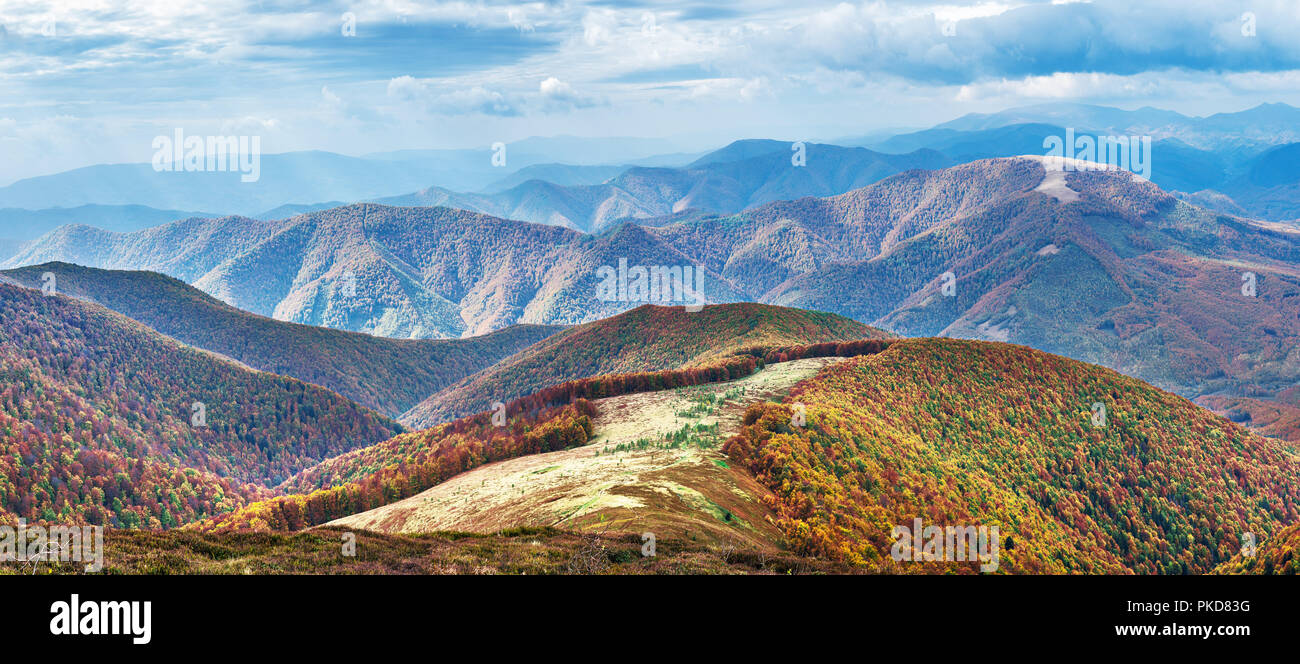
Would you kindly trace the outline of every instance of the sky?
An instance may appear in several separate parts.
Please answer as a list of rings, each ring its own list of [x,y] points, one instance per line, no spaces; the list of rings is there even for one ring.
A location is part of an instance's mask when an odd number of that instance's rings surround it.
[[[745,137],[806,140],[865,135],[884,130],[929,126],[965,114],[1039,103],[1080,102],[1131,108],[1150,106],[1196,115],[1245,109],[1267,101],[1300,105],[1300,0],[1139,0],[980,2],[731,2],[603,0],[584,2],[306,2],[262,0],[0,1],[0,183],[97,163],[149,162],[158,135],[257,135],[265,153],[320,149],[354,155],[395,149],[479,147],[538,135],[664,137],[665,152],[706,149]]]

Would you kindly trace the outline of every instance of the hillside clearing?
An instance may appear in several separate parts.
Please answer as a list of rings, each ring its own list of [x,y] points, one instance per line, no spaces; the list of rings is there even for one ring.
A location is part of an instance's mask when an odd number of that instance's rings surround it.
[[[795,384],[842,358],[812,358],[776,364],[737,381],[614,397],[596,401],[598,412],[594,441],[579,448],[512,459],[480,467],[402,501],[334,521],[328,525],[392,533],[415,533],[448,530],[488,533],[514,527],[548,526],[583,531],[653,532],[658,537],[770,547],[780,541],[779,533],[769,523],[760,498],[765,492],[745,472],[728,467],[720,450],[721,443],[736,432],[747,405],[756,401],[781,398]]]

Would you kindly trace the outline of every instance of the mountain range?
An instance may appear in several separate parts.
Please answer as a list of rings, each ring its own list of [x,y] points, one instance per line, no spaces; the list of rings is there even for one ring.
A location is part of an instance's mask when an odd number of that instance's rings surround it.
[[[353,202],[406,193],[436,182],[457,190],[475,191],[493,185],[522,167],[559,162],[575,165],[606,165],[613,164],[675,166],[687,163],[699,155],[674,151],[667,154],[659,152],[676,144],[662,140],[637,138],[590,138],[560,136],[527,138],[507,144],[503,153],[488,146],[474,149],[407,150],[351,156],[318,150],[257,155],[257,173],[232,170],[159,171],[150,163],[102,164],[20,180],[0,188],[0,208],[18,208],[33,211],[59,207],[72,208],[87,205],[119,206],[138,205],[161,209],[200,209],[222,214],[256,215],[280,206],[334,200]]]
[[[800,165],[794,165],[793,143],[768,140],[738,141],[680,168],[630,167],[600,184],[568,186],[535,178],[498,193],[464,194],[434,186],[409,195],[376,199],[378,203],[397,206],[447,206],[511,219],[556,225],[597,233],[623,220],[658,217],[690,210],[731,213],[778,200],[837,194],[875,182],[886,176],[916,168],[934,169],[953,163],[938,152],[923,150],[901,155],[888,155],[865,149],[812,143],[803,145]]]
[[[448,209],[354,205],[273,222],[236,218],[189,220],[131,234],[111,234],[84,227],[64,227],[28,247],[11,265],[61,261],[107,268],[156,270],[186,281],[236,307],[281,320],[411,338],[479,335],[517,323],[574,324],[605,318],[644,303],[600,298],[600,269],[621,266],[696,266],[706,302],[762,302],[835,313],[906,336],[940,335],[1010,341],[1113,367],[1189,397],[1217,393],[1268,397],[1300,378],[1297,359],[1300,229],[1206,211],[1124,171],[1090,171],[1076,164],[1033,158],[979,160],[947,169],[907,171],[837,196],[774,202],[730,216],[687,214],[653,227],[625,223],[597,235]]]
[[[1204,150],[1218,150],[1243,146],[1268,146],[1300,142],[1300,110],[1285,103],[1265,103],[1242,111],[1217,113],[1202,117],[1190,116],[1177,112],[1147,107],[1131,110],[1087,104],[1053,102],[1012,108],[992,113],[971,113],[935,126],[936,130],[977,131],[1028,123],[1044,123],[1090,129],[1111,134],[1136,135],[1151,135],[1156,140],[1174,138]]]
[[[649,155],[654,141],[622,139],[533,138],[509,144],[507,166],[493,166],[490,150],[409,150],[352,157],[321,152],[267,155],[268,180],[242,184],[235,173],[155,173],[149,165],[102,165],[21,181],[0,190],[0,221],[22,232],[0,233],[0,252],[10,255],[55,220],[122,232],[199,214],[158,208],[200,209],[270,220],[362,202],[418,206],[445,205],[505,218],[560,225],[594,233],[626,219],[651,220],[687,210],[729,214],[771,201],[840,194],[909,168],[938,168],[981,159],[1045,153],[1044,140],[1073,132],[1078,136],[1151,136],[1151,179],[1170,193],[1218,211],[1269,220],[1300,220],[1300,166],[1295,156],[1300,139],[1295,130],[1300,110],[1281,103],[1200,118],[1149,108],[1130,110],[1078,104],[1053,104],[1014,108],[991,114],[970,114],[922,131],[843,142],[845,146],[803,142],[803,167],[791,167],[793,141],[742,140],[704,154]],[[44,227],[23,224],[28,218],[44,221]]]

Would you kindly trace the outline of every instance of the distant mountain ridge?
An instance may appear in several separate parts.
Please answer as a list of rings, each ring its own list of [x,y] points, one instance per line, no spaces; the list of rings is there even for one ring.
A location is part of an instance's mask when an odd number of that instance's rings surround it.
[[[445,204],[503,217],[596,231],[623,217],[653,217],[690,208],[729,213],[774,200],[838,194],[908,168],[939,168],[978,159],[1042,153],[1041,145],[1026,145],[1014,136],[1013,126],[1042,125],[1118,135],[1150,135],[1167,153],[1157,183],[1192,195],[1207,188],[1241,199],[1250,214],[1271,219],[1300,218],[1300,193],[1253,190],[1260,178],[1240,183],[1235,172],[1218,179],[1200,168],[1208,163],[1214,169],[1240,164],[1270,148],[1300,142],[1300,110],[1280,102],[1201,118],[1154,108],[1130,110],[1084,104],[1052,103],[963,116],[921,131],[851,142],[857,149],[806,143],[831,160],[847,159],[842,166],[808,161],[808,168],[822,173],[785,174],[764,185],[752,182],[758,173],[773,177],[768,165],[752,164],[737,171],[708,172],[722,162],[736,163],[789,151],[793,141],[742,140],[700,156],[678,152],[679,144],[662,139],[553,137],[524,139],[506,144],[506,165],[494,161],[491,149],[400,150],[354,157],[321,151],[265,154],[258,181],[245,184],[235,172],[156,172],[150,164],[103,164],[22,180],[0,188],[0,208],[42,209],[88,205],[141,206],[172,210],[210,210],[217,214],[253,215],[262,218],[321,209],[325,201],[425,205]],[[691,173],[689,183],[659,172],[659,191],[611,189],[581,190],[605,185],[631,167]],[[1296,186],[1300,173],[1291,168],[1265,177]],[[908,163],[899,163],[900,154],[927,149],[943,153],[918,155]],[[861,170],[865,176],[848,181],[834,170]],[[880,154],[844,156],[868,148]],[[1161,178],[1195,176],[1186,183]],[[1183,185],[1196,182],[1203,184],[1200,190]]]
[[[1186,118],[1164,126],[1156,121],[1170,112],[1121,111],[1104,107],[1053,106],[1033,107],[984,116],[970,116],[926,130],[900,135],[869,144],[871,148],[892,154],[927,149],[938,151],[961,163],[982,159],[1044,153],[1043,140],[1049,137],[1064,137],[1068,128],[1078,136],[1151,136],[1151,154],[1148,158],[1152,180],[1166,190],[1180,192],[1184,198],[1220,211],[1270,220],[1300,220],[1300,161],[1295,156],[1300,147],[1300,110],[1286,105],[1267,105],[1237,114],[1223,114],[1204,119]],[[1239,140],[1207,140],[1195,127],[1215,127],[1225,137],[1237,136]],[[1254,116],[1269,121],[1257,126],[1249,124]]]
[[[72,208],[54,208],[35,210],[16,208],[0,209],[0,260],[11,258],[24,244],[55,230],[61,226],[83,224],[114,232],[131,232],[186,218],[197,217],[212,217],[209,213],[174,210],[161,210],[140,205],[128,205],[110,206],[90,204]]]
[[[596,234],[618,222],[673,214],[689,210],[718,213],[732,213],[778,200],[838,194],[870,184],[895,173],[917,168],[932,169],[950,165],[953,161],[933,150],[919,150],[905,155],[888,155],[864,149],[812,143],[803,144],[797,165],[792,142],[765,140],[736,141],[681,168],[631,167],[598,184],[568,186],[534,178],[497,193],[459,193],[435,186],[407,195],[376,199],[377,204],[400,206],[448,206],[510,219],[562,226]]]
[[[562,329],[555,326],[516,325],[475,338],[442,340],[401,340],[283,322],[240,311],[178,280],[157,273],[109,271],[61,263],[47,264],[0,272],[1,276],[31,288],[42,288],[46,274],[52,275],[58,293],[92,300],[182,342],[229,357],[255,369],[288,376],[329,388],[367,407],[396,418],[429,395]]]
[[[1147,134],[1156,139],[1175,138],[1200,149],[1215,150],[1246,145],[1265,146],[1300,142],[1300,109],[1283,103],[1264,103],[1243,111],[1218,113],[1203,117],[1189,116],[1177,112],[1146,107],[1131,111],[1112,107],[1084,104],[1056,102],[1013,108],[993,113],[972,113],[935,126],[935,130],[978,131],[1028,123],[1043,123],[1102,131],[1118,134]]]
[[[456,190],[477,191],[522,167],[559,161],[578,165],[649,162],[674,164],[689,162],[689,155],[662,155],[661,150],[679,151],[671,140],[635,138],[588,138],[561,136],[526,138],[506,144],[505,166],[493,161],[494,150],[487,146],[475,149],[409,150],[353,156],[318,150],[259,154],[256,181],[242,181],[243,171],[158,171],[149,163],[99,164],[48,175],[26,178],[0,188],[0,208],[44,209],[58,207],[139,205],[162,209],[210,210],[218,214],[254,215],[285,205],[305,205],[334,200],[354,202],[411,192],[434,182]]]

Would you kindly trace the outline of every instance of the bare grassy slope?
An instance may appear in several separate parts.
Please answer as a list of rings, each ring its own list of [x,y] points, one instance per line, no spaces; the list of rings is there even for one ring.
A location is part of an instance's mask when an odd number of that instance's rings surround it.
[[[632,394],[598,400],[594,440],[584,447],[517,458],[481,466],[404,500],[335,521],[330,525],[390,533],[414,533],[448,530],[491,532],[522,526],[544,526],[583,531],[640,533],[649,531],[661,536],[762,548],[778,547],[782,537],[770,522],[762,498],[767,493],[748,474],[731,468],[719,450],[722,441],[737,431],[745,406],[754,401],[780,398],[791,386],[842,358],[815,358],[775,364],[741,380],[665,391]]]

